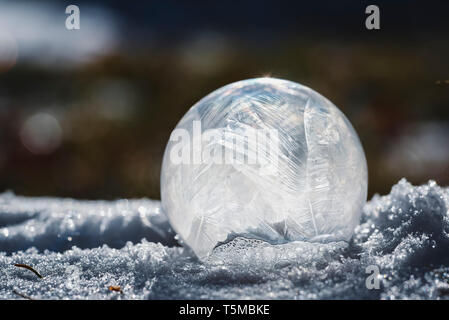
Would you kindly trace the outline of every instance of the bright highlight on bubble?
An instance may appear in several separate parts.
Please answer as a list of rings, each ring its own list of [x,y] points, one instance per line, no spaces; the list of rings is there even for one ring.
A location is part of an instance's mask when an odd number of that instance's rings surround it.
[[[326,242],[350,239],[359,220],[367,193],[367,167],[364,152],[357,135],[348,120],[330,101],[311,89],[290,81],[271,78],[259,78],[232,83],[213,92],[194,105],[179,122],[172,134],[166,148],[163,161],[161,179],[162,206],[172,226],[188,246],[201,258],[208,256],[215,247],[237,236],[260,239],[273,243],[283,243],[297,240]]]

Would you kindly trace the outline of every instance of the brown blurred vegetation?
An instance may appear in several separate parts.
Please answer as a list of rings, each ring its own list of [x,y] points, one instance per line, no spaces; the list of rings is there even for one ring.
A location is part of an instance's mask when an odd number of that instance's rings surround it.
[[[228,83],[244,79],[269,75],[298,82],[312,88],[327,97],[345,113],[359,134],[367,156],[369,171],[369,193],[388,193],[392,185],[404,176],[417,185],[432,178],[442,185],[449,185],[449,84],[445,82],[449,77],[449,44],[446,39],[411,41],[399,41],[394,38],[378,42],[374,39],[338,41],[324,37],[288,37],[269,44],[249,43],[241,39],[210,34],[201,38],[128,52],[113,52],[94,61],[71,69],[51,68],[29,64],[19,64],[0,75],[0,190],[10,190],[23,195],[49,195],[82,198],[159,197],[159,179],[162,156],[171,131],[182,116],[194,103],[210,92]],[[62,139],[55,149],[45,153],[34,153],[24,146],[20,133],[27,119],[40,111],[53,115],[62,129]]]

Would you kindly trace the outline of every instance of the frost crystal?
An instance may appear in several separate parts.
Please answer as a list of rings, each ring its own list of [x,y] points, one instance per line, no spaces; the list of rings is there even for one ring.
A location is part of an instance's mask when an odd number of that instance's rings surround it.
[[[298,240],[315,242],[349,240],[359,222],[367,191],[367,166],[363,150],[357,135],[348,120],[330,101],[311,89],[293,82],[270,78],[259,78],[232,83],[213,92],[194,105],[180,121],[171,136],[164,154],[161,181],[162,206],[171,224],[184,241],[201,258],[207,257],[216,246],[239,236],[264,240],[274,244]]]
[[[350,242],[315,243],[298,241],[275,245],[260,240],[238,237],[214,249],[211,255],[201,263],[187,248],[174,247],[173,234],[160,210],[160,202],[151,200],[83,201],[66,199],[18,197],[13,194],[0,194],[0,299],[22,299],[18,293],[36,299],[275,299],[449,299],[449,188],[441,188],[434,182],[414,187],[404,179],[393,187],[390,194],[385,196],[376,195],[362,210],[361,224],[356,229]],[[366,286],[367,268],[373,266],[379,269],[380,288],[371,290]],[[14,263],[30,265],[42,275],[43,280],[27,269],[15,267]],[[109,286],[119,286],[124,294],[108,290]]]

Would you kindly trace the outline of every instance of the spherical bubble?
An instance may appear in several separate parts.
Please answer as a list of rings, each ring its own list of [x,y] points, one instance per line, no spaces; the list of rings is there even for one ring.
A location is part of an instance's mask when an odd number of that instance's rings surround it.
[[[162,206],[172,226],[186,244],[201,258],[208,256],[215,247],[238,236],[263,240],[275,244],[298,240],[326,242],[344,240],[349,240],[359,220],[367,194],[367,165],[363,149],[356,133],[344,114],[327,99],[311,89],[290,81],[271,78],[258,78],[233,83],[212,92],[193,106],[180,121],[171,135],[164,154],[161,178],[161,190]]]

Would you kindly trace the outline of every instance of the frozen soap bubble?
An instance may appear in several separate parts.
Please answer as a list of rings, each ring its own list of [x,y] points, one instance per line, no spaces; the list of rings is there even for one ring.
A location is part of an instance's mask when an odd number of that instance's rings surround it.
[[[172,226],[186,244],[201,258],[207,257],[217,245],[224,243],[238,236],[263,240],[275,244],[298,240],[316,242],[349,240],[359,220],[367,194],[367,165],[363,149],[356,133],[347,118],[327,99],[311,89],[290,81],[271,78],[257,78],[229,84],[209,94],[193,106],[180,121],[171,135],[165,151],[162,168],[161,185],[162,206]]]

